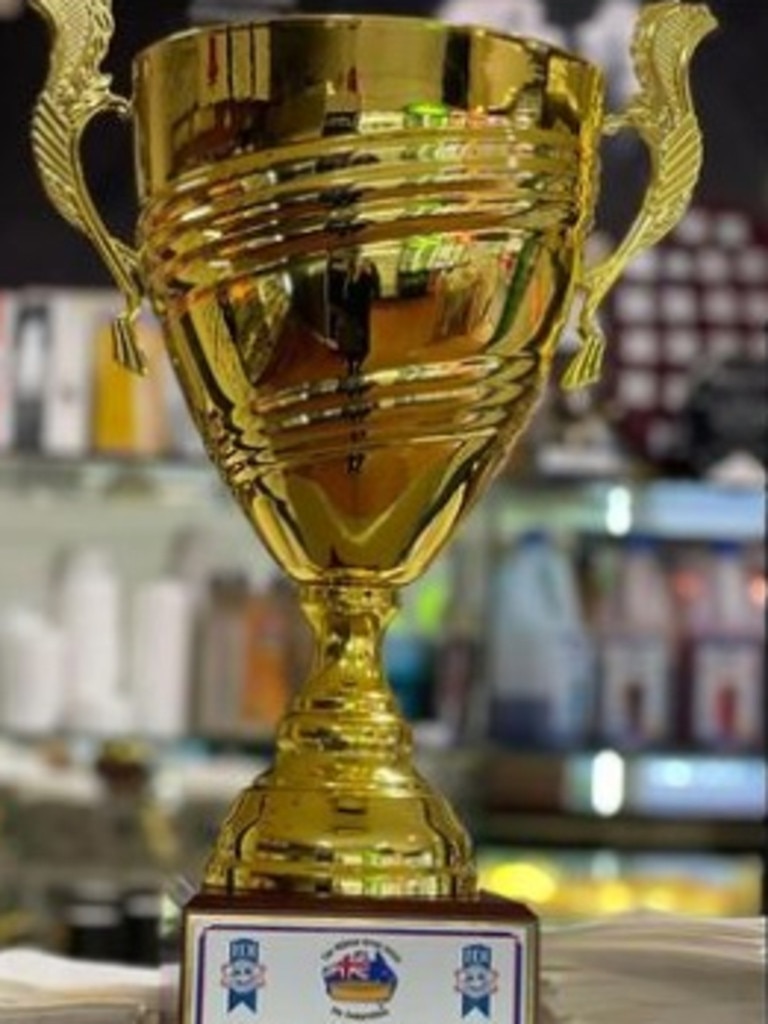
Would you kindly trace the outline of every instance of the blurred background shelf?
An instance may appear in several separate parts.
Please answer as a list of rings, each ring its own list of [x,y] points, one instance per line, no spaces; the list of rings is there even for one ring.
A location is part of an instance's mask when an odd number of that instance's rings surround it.
[[[242,568],[255,579],[265,580],[274,571],[271,562],[207,461],[109,457],[70,459],[2,454],[0,458],[0,603],[11,595],[33,600],[43,587],[45,573],[56,551],[85,538],[110,545],[121,573],[130,585],[160,570],[174,533],[197,530],[207,533],[215,549],[214,559]],[[519,482],[499,481],[458,537],[458,542],[481,551],[489,545],[504,546],[530,528],[546,528],[561,535],[617,538],[641,534],[671,541],[697,542],[722,539],[759,543],[765,527],[765,493],[760,487],[730,487],[697,480],[655,480],[618,482],[566,481],[538,476]]]
[[[535,521],[562,531],[619,537],[637,533],[666,539],[695,541],[724,538],[748,541],[758,541],[764,536],[766,512],[765,489],[759,486],[728,486],[701,480],[672,480],[656,479],[601,482],[548,479],[544,477],[525,483],[502,483],[491,493],[489,516],[498,518],[496,528],[501,539],[512,537]]]
[[[0,494],[4,500],[17,495],[57,498],[87,496],[133,499],[174,503],[203,499],[224,504],[230,500],[214,469],[206,459],[182,461],[178,459],[112,455],[69,458],[36,454],[24,455],[4,452],[0,457]]]
[[[756,821],[716,821],[712,819],[681,821],[651,817],[635,817],[617,816],[609,819],[586,815],[552,814],[498,814],[482,818],[475,828],[485,843],[501,846],[555,849],[610,849],[616,851],[693,853],[703,850],[718,854],[750,854],[758,856],[765,846],[767,836],[764,825]]]
[[[512,536],[533,523],[546,524],[558,530],[621,536],[635,531],[670,539],[703,539],[725,537],[756,541],[764,535],[766,514],[765,489],[759,484],[733,485],[694,479],[635,478],[618,476],[610,480],[537,474],[498,481],[483,506],[482,517],[492,520],[501,539]],[[73,458],[0,453],[0,498],[4,504],[17,498],[104,498],[179,504],[208,501],[216,506],[232,504],[214,468],[206,459],[186,460],[140,456],[93,456]]]

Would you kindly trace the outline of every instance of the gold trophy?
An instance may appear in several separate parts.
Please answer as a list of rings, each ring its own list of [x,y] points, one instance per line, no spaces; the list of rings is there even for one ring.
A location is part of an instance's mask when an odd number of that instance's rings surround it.
[[[586,385],[599,375],[604,341],[596,320],[597,307],[631,257],[660,240],[683,215],[699,173],[702,149],[686,76],[692,52],[715,23],[706,6],[664,1],[641,8],[632,48],[640,88],[622,116],[606,116],[601,69],[538,41],[420,19],[352,16],[287,18],[207,27],[166,38],[135,57],[133,100],[116,97],[101,66],[113,29],[109,0],[32,0],[52,28],[52,66],[33,119],[33,147],[47,194],[63,215],[97,245],[127,303],[114,328],[115,358],[131,370],[145,372],[132,324],[146,295],[161,320],[173,365],[211,459],[272,556],[297,584],[316,642],[313,670],[278,730],[275,764],[237,798],[220,831],[198,894],[185,910],[181,1013],[184,1024],[349,1020],[534,1022],[536,998],[537,921],[524,907],[478,892],[470,839],[447,803],[413,768],[411,733],[399,713],[382,669],[382,638],[402,588],[424,571],[477,500],[525,428],[547,384],[558,338],[575,302],[584,342],[566,372],[565,386]],[[89,121],[108,110],[133,121],[141,216],[135,247],[111,237],[89,199],[78,145]],[[627,128],[638,130],[653,157],[647,195],[627,238],[605,262],[588,267],[583,254],[595,207],[601,136]]]

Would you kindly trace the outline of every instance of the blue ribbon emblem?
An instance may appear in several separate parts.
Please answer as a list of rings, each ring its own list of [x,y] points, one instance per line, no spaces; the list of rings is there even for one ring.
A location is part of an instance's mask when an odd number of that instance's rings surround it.
[[[462,948],[462,967],[457,973],[457,988],[462,996],[462,1017],[466,1017],[475,1010],[489,1018],[491,1009],[491,999],[496,989],[497,972],[492,968],[492,948],[481,944],[475,944]]]
[[[223,971],[223,982],[228,991],[228,1000],[227,1011],[230,1013],[239,1006],[244,1006],[256,1014],[257,1007],[257,991],[263,984],[264,967],[259,964],[259,943],[249,939],[238,939],[229,943],[229,960]]]

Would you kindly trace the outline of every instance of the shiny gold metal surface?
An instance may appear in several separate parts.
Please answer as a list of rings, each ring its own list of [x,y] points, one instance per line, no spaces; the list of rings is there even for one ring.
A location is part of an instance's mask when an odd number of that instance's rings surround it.
[[[146,361],[135,339],[133,324],[139,312],[143,295],[138,273],[136,254],[132,249],[111,236],[90,200],[80,159],[81,140],[90,123],[99,115],[111,112],[123,117],[130,117],[130,103],[110,91],[111,77],[101,71],[100,66],[106,54],[114,27],[110,2],[89,3],[78,0],[32,0],[32,6],[46,19],[54,40],[49,76],[36,108],[32,126],[32,140],[35,157],[47,195],[62,216],[70,223],[87,234],[100,254],[125,299],[126,311],[115,322],[113,332],[115,357],[123,365],[139,373],[146,372]]]
[[[703,144],[691,97],[688,70],[691,58],[702,39],[716,27],[715,19],[706,6],[665,2],[650,5],[641,13],[632,44],[633,63],[640,90],[631,100],[624,114],[607,117],[604,129],[609,135],[628,129],[637,131],[647,146],[651,160],[650,181],[644,202],[626,237],[617,250],[600,264],[585,269],[582,281],[584,296],[579,322],[583,345],[565,374],[565,387],[580,387],[598,380],[601,371],[605,342],[597,317],[599,307],[633,257],[656,244],[680,221],[688,206],[700,174],[703,158]]]
[[[714,24],[705,8],[668,1],[642,10],[633,51],[642,89],[622,120],[605,119],[601,70],[542,43],[422,20],[373,17],[303,17],[194,30],[155,44],[136,58],[133,103],[141,210],[136,254],[108,237],[90,211],[77,153],[80,134],[93,113],[114,102],[98,67],[110,21],[107,0],[34,0],[54,28],[52,71],[36,115],[36,153],[50,196],[68,218],[92,235],[124,287],[122,255],[130,265],[128,332],[136,274],[162,320],[172,360],[209,455],[275,559],[299,585],[318,646],[311,676],[280,729],[275,767],[239,797],[223,828],[205,875],[209,891],[241,892],[275,888],[299,892],[397,896],[466,896],[475,888],[469,839],[445,802],[413,770],[409,731],[397,712],[381,666],[382,635],[395,609],[396,590],[422,573],[476,500],[526,425],[547,382],[558,337],[574,301],[583,301],[584,344],[568,382],[592,379],[602,347],[595,310],[629,258],[659,239],[683,212],[698,172],[700,144],[685,79],[694,43]],[[646,202],[626,243],[601,267],[585,269],[582,256],[595,205],[600,135],[625,124],[638,128],[652,149],[654,171]],[[74,10],[85,19],[76,36],[67,18]],[[133,364],[129,339],[120,352]]]

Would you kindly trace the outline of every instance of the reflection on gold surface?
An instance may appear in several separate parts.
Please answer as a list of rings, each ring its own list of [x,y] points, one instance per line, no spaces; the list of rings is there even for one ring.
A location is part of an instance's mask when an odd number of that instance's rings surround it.
[[[135,60],[133,107],[141,210],[137,253],[110,238],[87,199],[77,153],[80,133],[93,115],[116,104],[99,66],[112,27],[108,0],[34,0],[54,28],[54,60],[36,115],[36,154],[50,196],[65,216],[90,234],[126,291],[130,307],[116,334],[121,362],[138,365],[129,341],[138,278],[163,321],[168,347],[192,415],[213,462],[277,562],[298,583],[318,644],[312,675],[280,729],[275,767],[242,795],[226,821],[205,875],[208,889],[240,892],[266,888],[370,895],[449,896],[475,892],[475,871],[468,838],[445,801],[431,790],[412,767],[409,731],[400,718],[381,669],[382,633],[395,608],[396,588],[416,578],[439,552],[525,428],[545,387],[555,347],[575,294],[591,287],[582,265],[585,237],[595,206],[597,158],[604,124],[602,72],[579,59],[534,41],[415,19],[340,17],[304,17],[191,31],[150,47]],[[669,2],[644,9],[635,43],[637,65],[651,74],[638,101],[665,125],[691,114],[683,82],[695,31],[702,33],[702,8]],[[687,199],[691,177],[659,159],[664,201]],[[613,275],[641,245],[643,232],[609,264]],[[663,205],[654,189],[642,215],[652,217]]]

